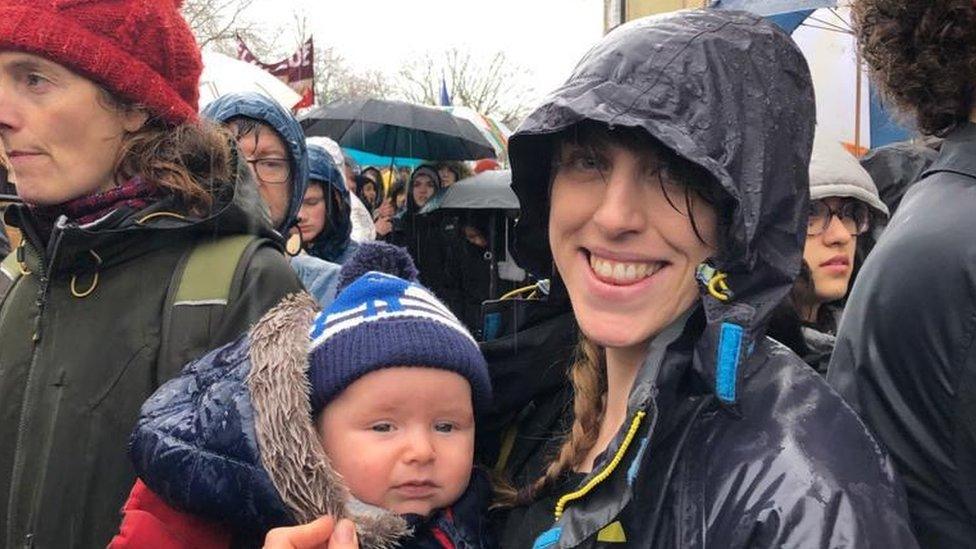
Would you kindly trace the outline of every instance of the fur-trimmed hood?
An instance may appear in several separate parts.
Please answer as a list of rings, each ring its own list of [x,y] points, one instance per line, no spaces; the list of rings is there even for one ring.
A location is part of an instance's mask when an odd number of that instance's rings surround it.
[[[308,329],[317,310],[314,300],[305,293],[291,295],[270,311],[243,337],[187,365],[179,376],[162,386],[144,405],[130,441],[130,455],[139,477],[168,503],[193,514],[230,525],[239,537],[261,539],[270,528],[307,522],[323,514],[351,518],[356,523],[361,547],[390,548],[409,531],[405,521],[395,514],[357,501],[348,491],[322,449],[310,418],[307,371]]]

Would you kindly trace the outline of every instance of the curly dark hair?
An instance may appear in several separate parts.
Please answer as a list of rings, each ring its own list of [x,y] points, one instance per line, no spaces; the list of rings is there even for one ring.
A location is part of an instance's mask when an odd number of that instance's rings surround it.
[[[913,118],[919,131],[924,134],[943,136],[968,119],[973,106],[976,83],[976,9],[972,0],[856,0],[851,8],[861,53],[870,70],[873,81],[886,99]]]

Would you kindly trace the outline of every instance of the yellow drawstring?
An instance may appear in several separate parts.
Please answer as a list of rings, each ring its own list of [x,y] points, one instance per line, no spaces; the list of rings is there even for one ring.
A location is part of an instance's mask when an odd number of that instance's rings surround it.
[[[70,283],[70,290],[73,296],[80,299],[91,295],[97,287],[99,279],[99,273],[97,269],[102,263],[101,257],[93,250],[89,250],[89,253],[96,259],[96,270],[94,273],[91,285],[87,290],[80,292],[76,289],[77,275],[72,275]]]
[[[645,411],[638,411],[632,421],[627,433],[618,450],[608,465],[581,488],[575,491],[561,497],[556,504],[554,513],[556,521],[560,519],[564,511],[565,507],[569,502],[582,498],[591,491],[601,482],[611,475],[620,462],[636,434],[646,413]]]
[[[138,220],[136,224],[142,225],[147,221],[151,219],[162,217],[170,217],[182,220],[186,220],[186,217],[180,214],[172,212],[161,211],[159,212],[155,212],[147,215]]]
[[[505,300],[514,298],[517,296],[533,291],[537,289],[537,284],[522,287],[511,291],[503,295],[499,300]]]
[[[729,287],[726,281],[727,279],[727,274],[717,271],[714,274],[709,280],[707,284],[707,288],[710,295],[721,301],[725,302],[730,299],[730,294]]]

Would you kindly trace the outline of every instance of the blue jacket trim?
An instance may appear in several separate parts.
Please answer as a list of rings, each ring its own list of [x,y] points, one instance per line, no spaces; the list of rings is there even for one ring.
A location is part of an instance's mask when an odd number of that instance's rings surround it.
[[[718,348],[716,380],[716,393],[720,400],[726,403],[734,403],[736,399],[736,380],[740,357],[740,350],[743,333],[743,328],[739,325],[728,323],[722,323]]]
[[[532,549],[544,549],[552,546],[558,543],[561,534],[562,526],[556,526],[542,533],[535,541]]]
[[[644,454],[649,442],[650,434],[647,434],[642,440],[638,450],[628,469],[627,478],[628,484],[633,485],[639,470]]]

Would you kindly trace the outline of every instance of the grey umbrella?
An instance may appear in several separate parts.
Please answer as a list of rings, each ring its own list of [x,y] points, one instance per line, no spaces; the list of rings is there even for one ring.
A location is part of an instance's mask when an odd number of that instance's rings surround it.
[[[457,182],[446,190],[439,205],[440,209],[482,209],[519,210],[519,201],[511,187],[512,174],[510,170],[495,170],[484,172]]]
[[[338,101],[311,111],[299,118],[307,136],[328,136],[343,146],[391,158],[422,158],[430,160],[469,160],[496,157],[494,148],[471,122],[442,109],[399,101],[373,99],[369,98]]]

